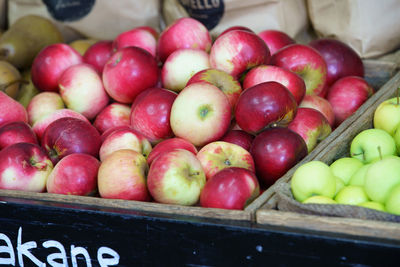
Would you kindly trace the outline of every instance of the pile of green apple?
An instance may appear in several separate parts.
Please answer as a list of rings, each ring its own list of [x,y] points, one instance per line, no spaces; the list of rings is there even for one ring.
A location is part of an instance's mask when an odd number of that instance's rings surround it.
[[[364,130],[357,134],[351,142],[349,156],[338,158],[329,165],[321,161],[316,160],[305,163],[296,170],[291,180],[291,188],[294,198],[298,201],[304,203],[335,204],[344,204],[361,206],[387,212],[400,216],[400,102],[399,97],[394,97],[379,104],[374,113],[373,120],[373,128]]]

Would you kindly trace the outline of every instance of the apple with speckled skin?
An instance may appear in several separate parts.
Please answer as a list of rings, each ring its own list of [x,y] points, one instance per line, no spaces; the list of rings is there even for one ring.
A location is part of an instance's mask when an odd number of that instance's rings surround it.
[[[325,139],[331,133],[332,129],[327,120],[323,114],[317,110],[312,108],[302,108],[298,107],[296,115],[293,120],[288,126],[289,129],[299,134],[305,141],[307,146],[308,152],[312,151],[318,143]]]
[[[0,151],[0,188],[3,189],[18,190],[36,192],[44,192],[46,187],[46,181],[53,168],[53,164],[44,149],[37,144],[25,143],[16,143],[5,148]]]
[[[154,57],[156,57],[156,51],[157,41],[155,36],[148,30],[143,28],[138,27],[127,31],[120,33],[113,41],[112,47],[114,52],[122,48],[130,46],[134,46],[139,47],[147,51]]]
[[[32,129],[30,125],[25,122],[21,121],[14,121],[16,122],[11,122],[4,124],[0,127],[0,150],[6,147],[15,143],[25,142],[26,143],[38,144],[38,141],[36,135]]]
[[[286,46],[276,52],[271,58],[270,64],[290,70],[298,74],[303,78],[306,85],[306,94],[315,94],[324,97],[328,89],[326,85],[327,75],[327,65],[324,59],[318,51],[310,46],[302,44],[293,44]]]
[[[235,144],[240,146],[249,151],[253,140],[254,136],[242,130],[238,129],[231,129],[219,140]]]
[[[190,152],[184,149],[176,149],[169,152],[164,153],[155,158],[150,167],[147,177],[147,184],[150,194],[156,202],[167,204],[172,204],[190,206],[198,203],[201,192],[206,182],[206,178],[200,162],[197,157]]]
[[[293,72],[283,68],[275,66],[267,65],[260,65],[250,70],[246,75],[243,81],[243,88],[244,90],[255,85],[262,83],[262,82],[275,81],[285,86],[293,95],[298,105],[304,98],[306,91],[306,87],[303,79],[297,74]]]
[[[159,36],[157,44],[157,53],[160,61],[163,62],[167,59],[169,55],[178,49],[185,48],[192,48],[204,50],[205,52],[209,52],[211,47],[212,41],[211,36],[209,32],[205,26],[199,21],[189,17],[185,17],[176,20],[162,31]]]
[[[101,134],[106,131],[106,130],[117,126],[130,125],[130,119],[131,107],[128,105],[115,102],[109,104],[100,111],[94,120],[93,124]]]
[[[207,181],[212,177],[218,172],[226,168],[233,167],[239,167],[247,169],[251,171],[251,172],[255,172],[255,168],[254,161],[250,152],[238,145],[232,143],[221,141],[216,141],[207,144],[201,148],[197,154],[197,157],[200,161],[206,176]]]
[[[87,196],[94,195],[97,191],[97,177],[100,161],[96,158],[90,155],[82,153],[73,153],[63,158],[56,164],[48,177],[46,184],[46,188],[48,193],[62,194],[67,195],[74,195]]]
[[[113,53],[112,48],[113,41],[109,40],[101,40],[92,45],[88,48],[83,56],[83,61],[88,64],[92,65],[97,71],[100,74],[102,74],[104,66]]]
[[[236,78],[241,78],[240,76],[248,70],[259,65],[268,64],[271,56],[267,44],[256,34],[251,32],[238,30],[228,32],[216,39],[211,48],[210,55],[210,61],[211,67],[222,70],[230,74]]]
[[[200,200],[200,205],[203,207],[214,208],[231,209],[242,210],[256,198],[260,193],[260,188],[258,180],[254,173],[246,169],[237,167],[230,167],[222,170],[213,176],[205,185],[201,193]]]
[[[325,117],[328,121],[332,129],[334,128],[335,124],[335,115],[332,106],[328,100],[322,97],[315,95],[305,95],[303,99],[299,105],[299,107],[302,107],[313,108],[321,112]]]
[[[28,121],[30,125],[34,125],[38,120],[47,115],[55,111],[56,110],[66,108],[60,94],[57,92],[41,92],[34,96],[29,103],[26,109],[28,113]]]
[[[275,54],[275,52],[284,47],[291,44],[295,44],[297,42],[287,34],[284,32],[278,30],[274,30],[270,29],[269,30],[265,30],[258,33],[258,36],[265,41],[271,53],[271,55]]]
[[[198,82],[186,86],[177,96],[172,106],[170,118],[170,125],[175,136],[183,138],[189,141],[196,146],[200,147],[206,144],[219,139],[224,135],[229,128],[232,116],[232,111],[229,101],[223,92],[215,86],[205,82]]]

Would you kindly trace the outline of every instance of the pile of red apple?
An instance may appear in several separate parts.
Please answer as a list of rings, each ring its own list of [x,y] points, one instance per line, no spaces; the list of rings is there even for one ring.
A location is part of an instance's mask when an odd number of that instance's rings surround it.
[[[177,20],[159,34],[149,26],[139,27],[122,33],[113,40],[102,40],[91,46],[82,56],[69,45],[61,43],[47,46],[36,56],[31,69],[32,82],[41,92],[33,98],[26,109],[0,91],[0,188],[77,195],[97,195],[101,197],[175,204],[236,209],[242,209],[265,189],[271,185],[309,152],[337,126],[357,109],[374,91],[363,78],[364,71],[361,59],[351,48],[341,42],[329,39],[318,39],[307,45],[297,43],[284,32],[267,30],[257,34],[243,26],[232,27],[223,32],[213,42],[208,30],[199,22],[189,17]]]

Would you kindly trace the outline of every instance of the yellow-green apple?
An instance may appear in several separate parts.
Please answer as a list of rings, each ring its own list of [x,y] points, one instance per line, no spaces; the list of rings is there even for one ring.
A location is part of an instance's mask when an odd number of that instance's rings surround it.
[[[239,167],[247,169],[251,171],[251,172],[255,172],[255,166],[254,161],[251,154],[245,149],[238,145],[232,143],[221,141],[214,141],[204,146],[198,151],[197,156],[203,168],[207,181],[217,173],[222,170],[226,168],[233,167]]]
[[[267,129],[257,135],[253,141],[250,151],[254,161],[256,169],[256,174],[261,183],[266,187],[267,187],[273,184],[291,168],[298,162],[307,155],[307,147],[305,142],[301,136],[287,128],[276,127]]]
[[[154,35],[149,31],[140,27],[136,27],[132,29],[121,33],[113,40],[113,52],[117,51],[122,48],[130,46],[134,46],[139,47],[147,51],[154,57],[156,57],[156,51],[157,41]]]
[[[271,56],[268,48],[264,41],[256,34],[251,32],[239,30],[234,30],[226,33],[216,39],[211,48],[210,55],[210,61],[211,67],[222,70],[230,74],[236,78],[240,79],[242,74],[243,74],[248,70],[259,65],[268,64]]]
[[[135,99],[131,106],[130,118],[129,122],[132,128],[139,132],[153,144],[155,144],[167,138],[171,138],[173,134],[170,124],[170,117],[172,105],[177,96],[177,93],[163,88],[153,87],[155,88],[150,88],[140,93]]]
[[[38,144],[38,141],[36,135],[29,124],[25,122],[21,121],[14,121],[16,122],[11,122],[4,124],[0,127],[0,150],[7,146],[17,143],[23,142],[27,143]]]
[[[336,181],[336,190],[335,195],[344,187],[346,186],[342,179],[336,176],[335,175]]]
[[[338,203],[334,200],[332,198],[320,195],[314,195],[310,197],[309,197],[302,202],[304,204],[336,204]]]
[[[217,173],[210,179],[206,183],[200,195],[200,205],[203,207],[212,208],[231,209],[242,210],[256,198],[260,193],[260,188],[258,180],[254,173],[248,169],[237,167],[230,167],[222,170]]]
[[[367,201],[362,203],[361,203],[356,206],[358,206],[366,208],[368,208],[380,211],[386,211],[385,207],[382,203],[371,201]]]
[[[147,161],[150,167],[155,158],[161,154],[172,151],[172,150],[177,149],[185,149],[191,152],[195,155],[199,152],[198,151],[196,147],[191,143],[183,138],[173,137],[174,138],[169,138],[162,141],[154,146],[150,152],[147,158]]]
[[[158,83],[160,70],[159,70],[156,59],[147,51],[138,47],[125,47],[114,53],[107,62],[104,67],[102,75],[103,83],[106,91],[112,99],[118,102],[128,104],[132,103],[135,97],[141,92],[148,88],[153,87]]]
[[[393,136],[397,127],[400,123],[400,102],[399,97],[394,97],[380,103],[375,110],[373,117],[373,124],[374,128],[382,129],[386,131]]]
[[[351,185],[346,185],[336,194],[335,199],[335,200],[338,204],[355,205],[369,201],[369,199],[365,191],[363,186]]]
[[[374,201],[379,202],[384,204],[388,198],[390,193],[394,187],[400,184],[400,158],[397,156],[387,156],[371,164],[366,174],[364,187],[367,194],[370,199]]]
[[[76,195],[87,196],[97,194],[97,177],[100,161],[96,158],[90,155],[82,153],[74,153],[64,157],[56,164],[48,177],[46,184],[47,193],[52,193],[68,195]]]
[[[228,32],[236,30],[239,30],[246,31],[254,33],[254,31],[247,27],[242,25],[238,25],[234,26],[231,26],[227,28],[219,34],[217,38],[223,35]]]
[[[189,206],[198,203],[200,196],[206,182],[206,178],[200,162],[194,154],[184,149],[175,149],[171,151],[161,154],[152,161],[147,177],[147,185],[150,193],[154,200],[159,203],[183,205]]]
[[[344,120],[353,114],[370,96],[374,94],[374,89],[362,78],[355,76],[347,76],[336,81],[329,89],[326,98],[330,103],[333,109],[335,116],[335,125],[336,127],[341,124]]]
[[[329,166],[325,163],[317,160],[313,160],[305,163],[300,166],[296,169],[290,182],[291,188],[294,198],[298,201],[302,202],[306,199],[314,195],[318,195],[325,196],[329,198],[333,198],[336,192],[336,179],[331,170]]]
[[[186,48],[176,50],[168,56],[163,65],[161,71],[161,78],[163,87],[176,92],[180,92],[186,85],[189,80],[193,75],[199,71],[210,68],[209,56],[208,53],[200,49],[192,49]]]
[[[0,90],[2,91],[12,98],[16,100],[17,100],[19,94],[20,88],[25,82],[29,83],[30,82],[26,81],[26,77],[22,77],[22,74],[20,70],[16,68],[16,66],[5,60],[4,56],[0,62],[0,67],[2,71],[0,73]]]
[[[131,106],[129,105],[116,102],[112,102],[114,103],[110,103],[100,111],[94,119],[93,124],[99,132],[101,134],[106,131],[106,130],[117,126],[130,125],[130,120]]]
[[[75,49],[75,50],[83,56],[87,49],[92,45],[98,41],[97,39],[89,38],[80,38],[82,39],[77,39],[72,41],[68,43],[68,45]]]
[[[28,115],[27,111],[23,105],[9,96],[5,93],[1,91],[0,92],[0,126],[9,122],[16,121],[22,121],[27,123],[28,121]]]
[[[329,165],[334,175],[339,178],[343,181],[345,185],[348,185],[351,178],[358,170],[364,166],[364,165],[359,159],[352,157],[344,157],[337,159]]]
[[[54,164],[67,155],[74,153],[85,153],[98,158],[101,143],[100,134],[94,126],[88,122],[74,117],[65,117],[56,120],[50,124],[46,129],[41,140],[41,145],[47,152],[50,158]]]
[[[102,74],[104,66],[113,53],[112,48],[113,41],[109,40],[100,40],[91,46],[87,49],[83,56],[83,62],[84,62],[93,66],[100,75]]]
[[[365,164],[362,166],[356,171],[353,174],[348,182],[348,185],[355,185],[364,186],[366,173],[368,169],[371,165],[371,163],[369,164]]]
[[[189,85],[193,83],[200,82],[207,82],[214,85],[223,91],[230,102],[233,112],[239,97],[242,92],[242,87],[238,80],[231,75],[222,70],[210,68],[198,72],[192,76],[189,80],[186,85]]]
[[[395,141],[397,149],[397,152],[400,156],[400,123],[396,128],[394,132],[393,137]]]
[[[39,192],[44,192],[46,187],[46,181],[53,168],[53,165],[45,150],[37,144],[25,143],[16,143],[5,148],[0,151],[0,189],[6,189]]]
[[[255,85],[259,84],[263,82],[274,81],[280,83],[286,87],[293,95],[298,105],[303,99],[305,95],[306,89],[304,81],[299,75],[289,70],[280,67],[268,65],[261,65],[251,69],[245,76],[243,83],[243,89],[246,89]]]
[[[250,149],[254,136],[242,130],[238,129],[231,129],[219,140],[231,143],[238,145],[242,147],[248,151],[250,151]]]
[[[292,94],[285,86],[277,82],[272,81],[258,84],[243,91],[238,100],[235,111],[235,116],[236,122],[241,129],[254,135],[271,126],[287,126],[292,121],[296,114],[297,108],[297,104]]]
[[[172,106],[170,117],[170,125],[175,136],[183,138],[189,141],[196,146],[200,147],[206,144],[220,139],[226,132],[230,125],[232,114],[230,103],[224,93],[214,85],[204,82],[198,82],[186,86],[177,96]]]
[[[331,86],[335,81],[341,78],[348,76],[355,76],[364,77],[364,67],[361,58],[354,49],[342,41],[330,38],[319,38],[310,42],[309,45],[319,51],[321,55],[324,59],[327,65],[327,86]]]
[[[63,43],[55,43],[47,46],[40,51],[35,58],[32,64],[31,69],[31,75],[32,81],[36,88],[43,91],[53,91],[58,92],[58,80],[61,74],[69,67],[73,65],[78,64],[83,62],[83,57],[73,48],[67,44]]]
[[[98,172],[98,188],[99,194],[102,198],[113,199],[120,199],[142,201],[150,201],[150,195],[147,188],[146,179],[146,175],[148,171],[148,166],[145,157],[136,151],[126,149],[122,149],[114,152],[101,163]]]
[[[296,44],[287,45],[279,50],[272,56],[270,64],[288,69],[298,74],[303,78],[306,85],[306,94],[315,94],[324,97],[326,93],[327,66],[325,60],[318,51],[310,46],[296,43]]]
[[[313,108],[319,111],[325,116],[329,123],[332,129],[334,129],[335,123],[335,116],[332,105],[331,105],[329,101],[324,98],[317,95],[305,95],[303,99],[299,105],[299,107],[304,107]]]
[[[110,155],[115,151],[123,149],[130,149],[142,154],[146,159],[152,149],[150,142],[140,133],[133,129],[128,129],[119,129],[114,131],[107,136],[102,143],[99,149],[99,157],[102,162]]]
[[[295,44],[297,42],[286,33],[282,31],[269,29],[268,30],[264,30],[258,33],[258,35],[267,45],[271,53],[271,55],[275,54],[275,52],[284,47],[291,44]]]
[[[391,190],[386,200],[385,204],[385,208],[387,212],[397,215],[400,215],[400,184],[398,184]]]
[[[59,92],[67,108],[71,109],[80,113],[90,120],[94,119],[99,112],[108,104],[110,99],[104,88],[101,77],[91,65],[85,63],[81,63],[72,66],[66,69],[61,75],[59,79]]]
[[[288,128],[297,133],[303,138],[307,146],[308,152],[311,152],[319,142],[323,140],[331,133],[332,129],[327,120],[323,114],[317,110],[312,108],[299,107],[293,120],[288,124]]]
[[[56,110],[65,108],[65,105],[60,94],[57,92],[40,92],[32,98],[27,107],[28,117],[28,121],[30,125],[34,125],[38,120],[47,115],[55,111]]]
[[[169,25],[160,33],[157,44],[157,54],[161,62],[165,61],[171,53],[178,49],[185,48],[194,48],[204,50],[205,52],[209,52],[212,44],[211,36],[207,28],[199,21],[189,17],[184,17],[176,20],[171,24]]]
[[[388,155],[397,155],[396,144],[394,138],[384,130],[372,128],[373,129],[367,129],[362,131],[355,136],[351,142],[350,147],[350,156],[358,159],[365,164],[370,163],[373,161]]]
[[[56,120],[61,118],[70,117],[80,119],[89,123],[89,121],[86,117],[79,113],[70,109],[64,108],[62,109],[58,109],[53,111],[52,113],[45,115],[35,122],[32,126],[32,128],[36,135],[39,141],[40,140],[41,140],[44,133],[46,129],[50,124]]]

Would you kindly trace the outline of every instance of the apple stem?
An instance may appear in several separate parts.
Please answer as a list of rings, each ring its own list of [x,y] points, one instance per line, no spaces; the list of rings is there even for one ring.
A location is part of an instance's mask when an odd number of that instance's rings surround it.
[[[0,89],[1,91],[5,91],[8,87],[17,83],[28,84],[29,82],[25,80],[21,79],[19,79],[6,83],[0,85]]]

